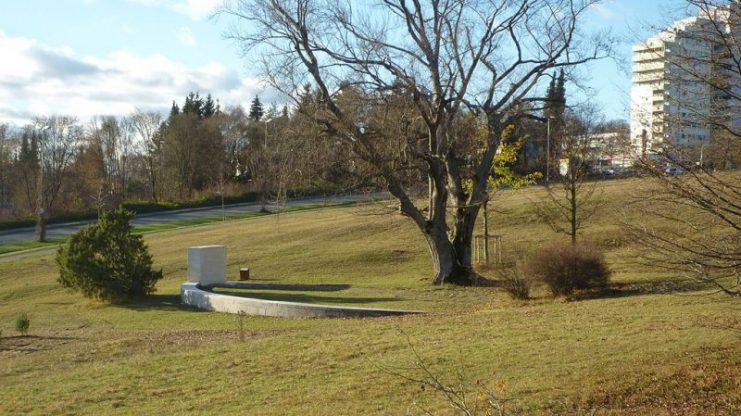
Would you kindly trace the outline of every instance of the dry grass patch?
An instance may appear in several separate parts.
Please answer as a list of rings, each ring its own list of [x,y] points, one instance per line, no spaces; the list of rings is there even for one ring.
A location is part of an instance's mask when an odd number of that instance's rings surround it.
[[[499,287],[433,287],[427,249],[418,231],[403,217],[374,215],[378,207],[337,208],[239,220],[148,235],[144,238],[164,275],[154,296],[121,306],[92,302],[61,289],[55,281],[57,272],[50,253],[0,262],[0,392],[0,414],[239,414],[262,415],[415,414],[414,400],[424,400],[436,414],[451,414],[449,405],[442,396],[378,369],[383,366],[399,369],[414,367],[411,343],[439,377],[453,382],[462,367],[471,386],[503,384],[506,396],[518,402],[525,414],[578,414],[597,409],[597,414],[702,414],[703,405],[710,414],[738,414],[741,303],[632,260],[641,248],[623,236],[613,217],[625,205],[626,193],[641,180],[607,181],[605,194],[609,205],[585,233],[606,251],[606,260],[615,274],[607,291],[569,301],[551,296],[541,287],[535,287],[529,300],[513,300]],[[337,291],[260,291],[263,296],[301,297],[330,303],[426,310],[432,313],[421,316],[367,319],[286,319],[257,317],[244,318],[245,341],[240,341],[237,319],[232,315],[196,311],[179,304],[179,287],[185,277],[188,245],[227,244],[229,275],[236,278],[239,267],[249,266],[257,282],[341,286]],[[505,254],[525,254],[560,237],[529,217],[527,203],[541,190],[529,189],[497,195],[499,213],[491,213],[492,233],[504,234]],[[32,320],[29,338],[13,337],[13,321],[20,312],[27,312]],[[493,269],[480,268],[482,274],[494,277]]]

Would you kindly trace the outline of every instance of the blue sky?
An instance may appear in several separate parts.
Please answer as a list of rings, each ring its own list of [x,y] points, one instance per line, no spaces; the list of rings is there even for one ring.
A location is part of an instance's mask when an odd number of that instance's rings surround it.
[[[125,115],[136,107],[148,110],[167,111],[172,100],[180,102],[189,91],[211,92],[224,105],[246,105],[259,93],[263,102],[281,102],[281,97],[265,89],[250,64],[249,57],[242,57],[236,45],[222,36],[227,27],[226,19],[209,19],[210,14],[219,6],[222,0],[0,0],[0,106],[0,122],[25,123],[34,115],[69,114],[85,119],[102,114]],[[605,0],[589,12],[587,30],[612,28],[613,34],[627,40],[619,46],[618,54],[624,61],[605,61],[592,64],[580,72],[588,75],[585,83],[592,91],[591,99],[603,110],[607,118],[628,118],[630,43],[646,33],[646,25],[667,23],[667,10],[676,11],[682,0]],[[574,101],[586,101],[585,93],[569,89]]]

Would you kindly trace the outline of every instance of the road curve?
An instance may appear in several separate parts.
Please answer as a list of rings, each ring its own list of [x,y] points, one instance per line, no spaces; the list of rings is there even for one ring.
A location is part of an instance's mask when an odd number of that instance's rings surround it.
[[[172,222],[218,216],[222,215],[222,207],[212,207],[196,208],[137,215],[132,221],[132,225],[136,226],[145,225],[164,224]],[[377,200],[389,198],[389,194],[385,193],[360,193],[325,197],[312,197],[293,199],[284,204],[282,208],[292,208],[309,205],[322,204],[336,204],[340,203]],[[83,221],[70,223],[52,224],[47,227],[47,238],[66,237],[82,229],[93,221]],[[34,227],[23,228],[0,231],[0,244],[17,243],[34,240]],[[224,212],[227,216],[234,214],[260,211],[260,203],[243,203],[224,206]]]

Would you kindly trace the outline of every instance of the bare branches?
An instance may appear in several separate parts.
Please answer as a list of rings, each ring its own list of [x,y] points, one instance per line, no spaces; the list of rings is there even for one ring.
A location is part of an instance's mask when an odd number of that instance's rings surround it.
[[[436,264],[436,282],[441,283],[452,273],[471,274],[470,243],[480,201],[485,200],[486,180],[504,128],[517,119],[519,102],[537,87],[541,76],[550,68],[572,66],[607,54],[606,43],[590,44],[589,50],[576,51],[582,37],[577,22],[593,0],[376,0],[373,4],[332,0],[244,0],[232,2],[222,13],[234,17],[239,24],[230,35],[248,52],[262,53],[265,78],[277,89],[294,96],[308,80],[320,91],[323,110],[315,115],[325,130],[349,145],[355,155],[371,166],[400,203],[400,211],[412,219],[427,238],[435,261],[450,262],[443,266]],[[373,105],[388,99],[405,100],[416,113],[403,121],[422,124],[421,129],[401,130],[370,116]],[[453,133],[455,124],[470,114],[485,120],[489,139],[464,153],[471,139]],[[413,203],[409,193],[423,185],[419,179],[427,180],[429,197],[426,211]],[[459,186],[464,176],[473,176],[475,185],[469,194]],[[423,168],[425,175],[410,183],[409,165]],[[462,160],[477,158],[479,165],[462,169]],[[450,206],[456,209],[452,229],[447,225]],[[389,145],[404,151],[390,153]]]
[[[741,296],[741,240],[737,231],[720,221],[713,221],[714,214],[700,206],[690,203],[682,196],[676,194],[672,188],[666,188],[664,193],[638,196],[640,199],[632,209],[640,210],[646,218],[659,218],[672,227],[652,228],[643,223],[622,225],[630,235],[647,248],[641,256],[654,266],[673,271],[687,278],[710,284],[729,295]]]
[[[464,366],[462,365],[457,369],[454,382],[447,382],[444,377],[434,371],[405,333],[401,331],[402,335],[406,337],[406,342],[413,356],[413,364],[409,367],[398,368],[382,365],[372,362],[371,364],[382,372],[392,375],[400,379],[417,384],[423,393],[429,391],[442,397],[455,413],[467,416],[485,415],[490,416],[496,415],[503,416],[520,414],[520,409],[516,403],[505,396],[503,382],[489,389],[479,380],[472,382],[468,377]],[[417,409],[426,415],[436,414],[418,399],[413,403]]]

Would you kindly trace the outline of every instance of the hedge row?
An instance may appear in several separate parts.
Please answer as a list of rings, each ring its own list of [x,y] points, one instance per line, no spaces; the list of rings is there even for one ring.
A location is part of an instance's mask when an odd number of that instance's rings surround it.
[[[176,202],[128,201],[122,204],[124,208],[137,214],[161,212],[192,208],[221,206],[221,198],[219,194],[190,201],[180,201]],[[98,214],[96,210],[86,210],[59,214],[48,219],[48,224],[95,220]],[[21,219],[5,221],[0,221],[0,230],[4,230],[36,226],[35,216]],[[259,200],[259,192],[248,192],[238,195],[224,196],[224,204],[231,204],[255,202]],[[288,190],[287,194],[289,198],[323,195],[327,189],[312,188]]]

